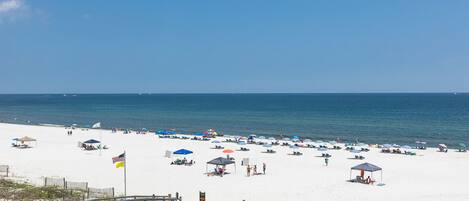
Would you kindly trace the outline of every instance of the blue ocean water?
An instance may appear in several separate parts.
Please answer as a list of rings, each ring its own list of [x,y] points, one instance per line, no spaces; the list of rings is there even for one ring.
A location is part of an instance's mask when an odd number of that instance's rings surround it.
[[[451,94],[446,94],[145,94],[87,95],[83,94],[73,95],[0,95],[0,120],[8,123],[54,124],[69,125],[73,124],[88,125],[99,121],[107,128],[146,128],[152,130],[174,128],[180,132],[189,133],[204,131],[213,127],[223,134],[242,135],[256,134],[261,135],[298,135],[314,139],[326,140],[330,139],[357,140],[370,143],[388,143],[411,144],[417,140],[424,140],[431,144],[444,143],[451,145],[462,143],[469,144],[469,94]]]

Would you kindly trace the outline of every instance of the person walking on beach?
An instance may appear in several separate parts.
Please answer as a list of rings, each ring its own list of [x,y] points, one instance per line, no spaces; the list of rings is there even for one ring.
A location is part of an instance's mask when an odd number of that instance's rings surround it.
[[[255,165],[254,164],[253,175],[257,175],[257,165]]]
[[[266,164],[264,162],[263,164],[263,174],[265,175],[266,168]]]
[[[247,169],[247,175],[249,178],[250,174],[250,166],[248,164]]]
[[[327,156],[325,159],[325,165],[328,166],[329,158]]]

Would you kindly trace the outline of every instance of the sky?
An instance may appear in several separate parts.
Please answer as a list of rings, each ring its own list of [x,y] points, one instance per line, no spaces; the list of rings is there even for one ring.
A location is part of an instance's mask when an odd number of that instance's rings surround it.
[[[142,1],[121,0],[115,1],[38,0],[0,0],[0,93],[337,93],[410,92],[469,92],[469,1],[396,0],[392,1],[361,0],[353,1],[320,0],[316,1],[239,0],[177,1],[152,0]]]

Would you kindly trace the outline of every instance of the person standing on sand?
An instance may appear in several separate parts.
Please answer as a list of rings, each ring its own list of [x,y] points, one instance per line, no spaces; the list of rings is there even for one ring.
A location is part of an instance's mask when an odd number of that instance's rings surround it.
[[[329,158],[327,156],[325,159],[325,165],[328,166]]]
[[[253,175],[257,175],[257,165],[254,165]]]
[[[247,175],[249,178],[250,174],[250,166],[248,164],[247,169]]]
[[[264,162],[263,164],[263,174],[265,175],[266,168],[266,164]]]

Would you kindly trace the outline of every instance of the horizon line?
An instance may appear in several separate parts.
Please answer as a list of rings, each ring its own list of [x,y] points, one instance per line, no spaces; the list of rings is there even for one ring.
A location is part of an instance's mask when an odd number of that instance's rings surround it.
[[[469,93],[469,92],[456,92],[451,92],[125,92],[121,93],[111,92],[104,92],[96,93],[92,92],[90,93],[86,92],[74,93],[19,93],[0,93],[0,95],[166,95],[164,94],[170,95],[197,94],[204,95],[204,94],[208,95],[213,94],[465,94]]]

